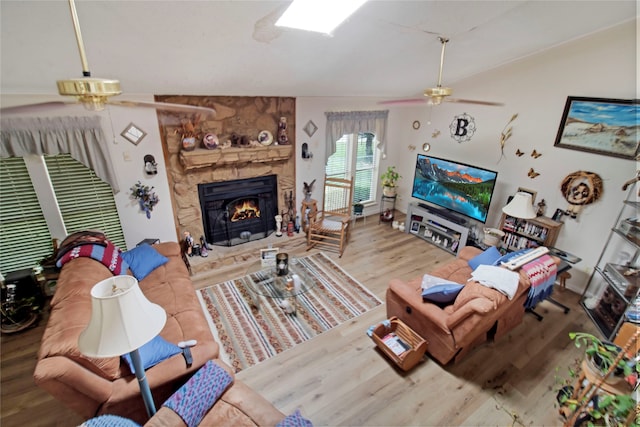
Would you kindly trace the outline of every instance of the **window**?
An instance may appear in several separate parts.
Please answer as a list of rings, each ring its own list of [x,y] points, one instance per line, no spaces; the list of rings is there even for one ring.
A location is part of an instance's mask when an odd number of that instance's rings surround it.
[[[44,156],[45,161],[67,233],[90,229],[94,229],[102,231],[114,245],[124,249],[126,246],[111,187],[99,178],[93,171],[74,159],[68,154],[52,156]]]
[[[0,159],[0,271],[4,275],[10,272],[35,266],[42,259],[52,252],[51,236],[27,169],[25,162],[22,157],[13,157]]]
[[[325,170],[326,176],[334,176],[344,178],[354,177],[354,192],[353,201],[365,203],[374,201],[376,197],[376,183],[379,159],[379,151],[375,147],[375,135],[371,133],[346,134],[336,141],[336,151],[328,160]]]
[[[33,267],[52,252],[52,238],[37,196],[38,191],[50,191],[49,182],[32,182],[24,159],[19,157],[0,158],[0,271],[4,274],[16,270]],[[93,171],[72,158],[67,154],[54,156],[44,156],[44,166],[49,175],[65,230],[69,233],[85,229],[101,229],[113,243],[122,248],[126,247],[111,187],[96,176]],[[52,207],[48,205],[46,210],[50,211]]]

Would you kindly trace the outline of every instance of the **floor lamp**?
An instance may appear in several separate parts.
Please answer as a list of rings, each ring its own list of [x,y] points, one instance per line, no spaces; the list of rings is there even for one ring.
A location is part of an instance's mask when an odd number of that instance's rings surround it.
[[[149,301],[140,290],[137,279],[131,276],[121,275],[111,277],[96,284],[91,290],[92,308],[91,318],[87,327],[80,335],[78,342],[79,349],[82,354],[92,357],[113,357],[129,353],[133,363],[147,413],[150,418],[156,411],[155,406],[138,350],[143,345],[159,334],[166,322],[166,314],[163,308]]]

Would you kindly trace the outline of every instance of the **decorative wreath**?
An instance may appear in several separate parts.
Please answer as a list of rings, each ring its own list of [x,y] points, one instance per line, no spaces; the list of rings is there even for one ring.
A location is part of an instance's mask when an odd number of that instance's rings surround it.
[[[596,173],[585,171],[575,171],[563,179],[561,186],[561,190],[564,197],[570,205],[578,206],[582,206],[590,204],[596,201],[602,196],[603,190],[603,182],[600,176]]]
[[[599,199],[602,194],[602,179],[599,175],[592,172],[578,171],[568,175],[562,182],[560,189],[564,197],[569,205],[564,213],[572,218],[576,218],[584,206],[589,205]]]

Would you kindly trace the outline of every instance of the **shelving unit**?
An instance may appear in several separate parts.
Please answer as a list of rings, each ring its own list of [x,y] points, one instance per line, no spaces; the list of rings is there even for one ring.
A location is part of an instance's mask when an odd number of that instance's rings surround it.
[[[605,338],[611,340],[616,334],[621,325],[625,320],[624,314],[628,307],[638,296],[638,291],[640,287],[640,276],[632,272],[640,267],[638,259],[640,255],[640,221],[638,214],[640,207],[640,203],[635,200],[636,186],[633,186],[629,191],[611,231],[581,299],[581,305]]]
[[[506,234],[503,238],[503,246],[508,251],[513,251],[541,246],[554,246],[561,228],[563,224],[544,216],[540,216],[532,219],[521,219],[509,216],[503,213],[500,222],[500,229]]]
[[[460,249],[466,245],[469,231],[468,227],[466,223],[460,224],[447,219],[433,211],[410,202],[407,211],[407,220],[405,232],[414,234],[426,241],[444,250],[457,256]]]

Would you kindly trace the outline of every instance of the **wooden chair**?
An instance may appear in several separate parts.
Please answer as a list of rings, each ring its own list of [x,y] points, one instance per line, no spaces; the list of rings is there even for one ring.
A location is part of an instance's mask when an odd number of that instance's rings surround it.
[[[309,216],[309,227],[307,233],[307,251],[318,244],[325,246],[337,248],[341,257],[348,241],[352,216],[353,180],[333,177],[325,177],[323,206],[321,210],[315,213],[311,212]]]

